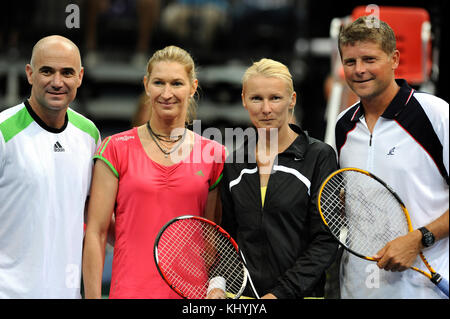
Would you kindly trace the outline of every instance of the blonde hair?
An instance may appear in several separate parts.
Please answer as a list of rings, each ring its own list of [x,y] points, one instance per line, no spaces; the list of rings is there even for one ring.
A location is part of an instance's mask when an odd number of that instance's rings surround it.
[[[338,38],[338,48],[342,58],[342,54],[341,50],[344,45],[353,45],[357,42],[365,42],[367,41],[377,43],[384,52],[389,55],[393,53],[396,49],[396,40],[394,32],[390,26],[385,22],[373,16],[362,16],[349,25],[342,28]]]
[[[193,59],[189,53],[183,49],[179,47],[175,46],[168,46],[164,48],[155,52],[148,62],[147,67],[147,72],[146,76],[148,80],[153,69],[154,65],[159,62],[176,62],[184,66],[186,72],[188,77],[192,85],[197,78],[195,64]],[[196,102],[195,96],[190,98],[186,116],[185,124],[191,124],[196,117],[197,102]],[[150,115],[151,118],[151,112]]]
[[[253,63],[246,71],[243,76],[242,81],[243,88],[242,89],[244,93],[245,84],[252,76],[261,75],[267,77],[273,77],[281,79],[285,81],[287,85],[288,94],[292,95],[294,92],[294,86],[292,76],[287,66],[280,62],[267,58],[263,58],[258,61]],[[292,121],[294,114],[294,107],[290,112],[291,116],[290,121]]]
[[[243,76],[242,81],[243,87],[250,77],[257,75],[261,75],[267,77],[275,77],[284,80],[287,84],[289,94],[292,94],[294,91],[292,76],[288,68],[282,63],[268,58],[265,58],[253,63],[246,71]]]

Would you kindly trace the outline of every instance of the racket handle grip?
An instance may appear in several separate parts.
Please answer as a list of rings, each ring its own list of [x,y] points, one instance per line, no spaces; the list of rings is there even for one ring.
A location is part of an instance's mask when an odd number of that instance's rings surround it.
[[[449,295],[449,284],[448,280],[442,277],[440,281],[436,284],[439,289],[448,297]]]
[[[448,280],[443,277],[438,273],[434,273],[435,274],[432,274],[431,280],[448,298],[449,294],[449,284]]]

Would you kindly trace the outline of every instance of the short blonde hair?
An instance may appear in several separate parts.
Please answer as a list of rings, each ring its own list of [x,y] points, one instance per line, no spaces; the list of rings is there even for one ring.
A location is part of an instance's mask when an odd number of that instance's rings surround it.
[[[175,46],[168,46],[164,48],[155,52],[148,62],[147,67],[147,79],[150,78],[153,68],[156,63],[165,61],[168,62],[176,62],[182,65],[185,69],[191,84],[193,84],[197,77],[195,65],[194,61],[191,55],[185,50],[179,47]],[[196,117],[197,102],[194,96],[190,98],[186,118],[186,124],[191,124]]]
[[[267,77],[275,77],[284,80],[287,84],[288,91],[291,95],[294,91],[294,87],[293,83],[292,76],[288,68],[282,63],[268,58],[265,58],[253,63],[246,71],[243,76],[242,81],[243,87],[250,77],[257,75],[261,75]]]
[[[373,16],[364,16],[357,19],[349,25],[342,28],[338,38],[338,48],[342,58],[342,54],[341,50],[344,45],[353,45],[357,42],[370,42],[377,43],[386,54],[391,55],[396,49],[396,40],[394,32],[390,26],[385,22]]]

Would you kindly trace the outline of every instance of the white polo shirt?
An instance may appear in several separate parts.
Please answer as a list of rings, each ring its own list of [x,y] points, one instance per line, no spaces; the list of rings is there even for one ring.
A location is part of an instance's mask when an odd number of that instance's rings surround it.
[[[424,226],[441,216],[449,207],[449,187],[448,183],[449,165],[449,104],[433,95],[418,92],[409,87],[404,80],[397,80],[400,90],[384,113],[378,120],[371,134],[366,124],[362,106],[359,102],[344,111],[339,115],[336,126],[336,147],[338,152],[340,168],[355,167],[367,170],[384,180],[400,196],[409,212],[414,229]],[[444,296],[426,277],[412,270],[399,273],[380,270],[372,263],[344,253],[341,264],[341,294],[343,298],[443,298]],[[434,269],[447,279],[449,275],[449,237],[424,250],[424,254]],[[415,266],[427,270],[418,257]]]
[[[66,122],[62,129],[58,130],[47,127],[32,110],[29,104],[25,102],[0,113],[0,299],[7,298],[80,298],[81,261],[83,234],[84,208],[90,185],[93,162],[92,158],[100,138],[98,130],[92,122],[69,108],[67,112]]]

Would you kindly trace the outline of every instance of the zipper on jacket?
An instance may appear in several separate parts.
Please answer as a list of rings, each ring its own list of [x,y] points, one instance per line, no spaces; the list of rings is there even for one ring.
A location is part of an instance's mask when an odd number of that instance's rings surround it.
[[[372,146],[372,134],[370,134],[369,145],[370,146]]]

